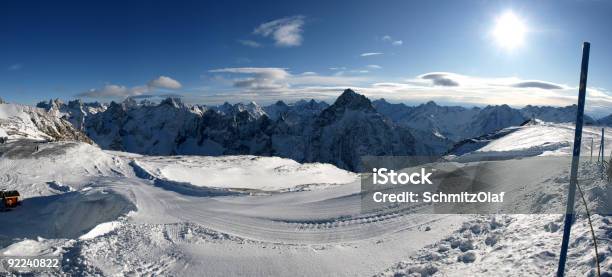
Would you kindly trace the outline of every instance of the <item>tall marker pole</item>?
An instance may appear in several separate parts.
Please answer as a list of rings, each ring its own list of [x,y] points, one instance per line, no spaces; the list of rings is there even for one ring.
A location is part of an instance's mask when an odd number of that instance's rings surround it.
[[[594,143],[594,139],[595,138],[591,137],[591,146],[590,150],[591,154],[590,160],[592,163],[593,157],[593,151]]]
[[[590,42],[583,42],[583,48],[580,79],[578,105],[573,152],[569,190],[564,225],[564,230],[557,274],[558,277],[564,276],[564,272],[571,228],[574,217],[574,205],[580,152],[581,148],[581,144],[583,124],[583,120],[585,101],[590,47]]]
[[[604,128],[602,128],[601,139],[601,147],[600,145],[601,151],[601,157],[602,157],[601,162],[600,169],[601,167],[602,178],[603,176],[605,161],[604,154],[605,156],[605,141]]]

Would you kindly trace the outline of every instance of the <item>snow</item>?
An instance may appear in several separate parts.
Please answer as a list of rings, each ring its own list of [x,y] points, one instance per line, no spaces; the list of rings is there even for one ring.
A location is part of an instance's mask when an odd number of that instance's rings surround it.
[[[514,157],[516,158],[524,156],[569,156],[572,152],[574,136],[574,128],[573,124],[565,123],[552,123],[539,121],[535,124],[528,124],[523,126],[506,128],[497,132],[504,135],[489,141],[485,140],[474,143],[474,149],[465,156],[478,157]],[[595,160],[600,149],[599,144],[601,140],[601,126],[583,126],[581,156],[590,156],[591,150],[591,138],[594,142],[593,153]],[[609,146],[612,141],[612,129],[608,128],[605,131],[605,144]],[[607,157],[610,153],[605,153]]]
[[[276,157],[236,156],[209,157],[191,156],[174,156],[172,157],[145,157],[137,159],[139,165],[159,178],[188,183],[197,186],[221,188],[248,189],[271,191],[294,188],[299,186],[312,185],[344,184],[356,181],[358,177],[354,173],[339,169],[333,165],[317,163],[309,164],[301,164],[292,160]]]
[[[28,106],[25,106],[13,104],[0,104],[0,129],[2,129],[4,133],[8,133],[9,139],[24,138],[28,138],[40,140],[48,139],[50,137],[39,130],[33,122],[32,122],[30,114],[28,112],[34,109]]]
[[[290,276],[294,275],[315,276],[411,276],[549,276],[555,273],[562,230],[562,216],[558,214],[523,215],[518,214],[476,215],[420,214],[392,211],[362,212],[359,180],[357,175],[328,164],[301,164],[292,160],[274,157],[242,156],[205,157],[201,156],[149,156],[113,151],[103,151],[96,146],[75,142],[37,143],[25,140],[15,140],[0,146],[0,185],[2,189],[17,189],[24,194],[23,204],[10,212],[0,213],[0,221],[13,223],[0,229],[0,253],[7,255],[61,254],[64,258],[63,274],[78,276]],[[561,144],[571,139],[572,125],[556,124],[524,125],[514,132],[487,142],[478,152],[494,154],[516,153],[513,157],[490,163],[500,183],[518,193],[519,205],[538,199],[547,200],[535,203],[543,208],[563,206],[563,196],[555,190],[567,183],[568,162],[548,162],[539,167],[531,166],[548,157],[532,157],[546,152],[565,153],[571,146]],[[580,177],[595,181],[582,183],[596,227],[603,273],[612,274],[612,257],[610,250],[611,218],[601,215],[610,209],[609,183],[599,177],[597,167],[586,162],[581,168]],[[572,231],[567,276],[594,276],[593,248],[585,217],[580,215]],[[599,127],[586,127],[585,138],[598,136]],[[553,145],[545,151],[529,152],[547,145]],[[533,180],[533,186],[524,186],[522,180]]]
[[[64,240],[49,240],[39,237],[35,239],[26,239],[19,242],[13,244],[3,249],[0,249],[0,254],[7,256],[52,256],[60,254],[61,245],[71,242]]]
[[[120,226],[121,223],[117,221],[113,221],[109,222],[101,223],[85,234],[80,236],[79,239],[83,240],[87,240],[102,236],[116,229]]]

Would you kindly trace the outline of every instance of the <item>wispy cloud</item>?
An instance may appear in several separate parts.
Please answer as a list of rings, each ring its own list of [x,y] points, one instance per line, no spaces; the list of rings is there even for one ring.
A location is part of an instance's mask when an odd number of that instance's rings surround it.
[[[282,92],[290,93],[299,87],[306,86],[328,86],[351,85],[360,83],[366,80],[362,77],[350,76],[345,76],[331,75],[333,76],[320,75],[314,72],[304,72],[300,74],[292,74],[285,68],[255,67],[243,67],[241,68],[225,68],[208,70],[211,73],[230,73],[229,80],[231,81],[232,87],[245,90],[242,92],[253,93],[270,93],[284,91]],[[228,80],[226,77],[224,80]]]
[[[437,73],[429,73],[419,76],[420,79],[431,80],[434,85],[439,86],[457,86],[459,85],[458,81],[452,79],[452,74],[448,73],[441,73],[435,72]]]
[[[531,88],[550,89],[563,89],[563,87],[559,85],[553,83],[542,81],[535,80],[531,80],[529,81],[523,81],[513,84],[512,86],[519,88]]]
[[[121,85],[111,84],[107,84],[100,88],[93,88],[84,92],[77,94],[76,97],[97,98],[121,98],[139,96],[153,91],[159,88],[166,89],[179,89],[183,86],[178,81],[166,76],[160,76],[151,80],[145,85],[141,85],[132,87],[128,87]]]
[[[11,65],[7,68],[10,71],[15,71],[19,70],[23,68],[23,65],[19,63]]]
[[[238,42],[239,43],[243,45],[255,48],[259,48],[263,46],[258,42],[251,40],[237,40]]]
[[[379,52],[368,52],[360,54],[361,57],[375,56],[379,55],[383,55],[383,53]]]
[[[382,37],[382,41],[388,42],[395,46],[400,46],[404,43],[403,42],[402,40],[397,40],[393,39],[390,35],[385,35]]]
[[[212,73],[228,73],[245,75],[250,77],[242,78],[236,78],[232,79],[233,87],[254,90],[275,90],[289,87],[286,78],[291,75],[283,68],[276,68],[242,67],[240,68],[225,68],[209,70]]]
[[[371,65],[367,65],[367,68],[374,69],[382,69],[382,67],[378,65],[374,64],[369,64]]]
[[[303,26],[305,22],[305,17],[301,15],[296,15],[275,20],[264,23],[257,27],[253,32],[255,34],[272,38],[277,46],[286,47],[301,46],[303,39]]]

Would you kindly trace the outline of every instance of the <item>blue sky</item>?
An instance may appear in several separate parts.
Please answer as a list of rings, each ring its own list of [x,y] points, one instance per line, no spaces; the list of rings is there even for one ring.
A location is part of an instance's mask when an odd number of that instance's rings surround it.
[[[612,106],[612,39],[609,28],[612,24],[612,2],[606,1],[214,1],[1,1],[0,6],[0,96],[12,102],[31,104],[44,99],[55,98],[109,101],[137,95],[181,95],[189,102],[216,104],[223,102],[254,101],[268,103],[281,99],[289,101],[305,98],[331,100],[339,94],[342,88],[351,87],[373,98],[383,97],[395,102],[418,103],[430,100],[448,104],[478,105],[507,103],[516,106],[529,104],[546,105],[566,105],[574,102],[577,89],[582,41],[589,40],[592,44],[589,78],[589,111],[603,113]],[[491,35],[500,16],[509,12],[517,16],[527,29],[521,46],[508,50]]]

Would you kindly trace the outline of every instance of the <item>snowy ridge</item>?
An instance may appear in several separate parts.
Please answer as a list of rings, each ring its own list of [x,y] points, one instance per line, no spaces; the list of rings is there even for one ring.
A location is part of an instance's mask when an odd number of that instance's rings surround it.
[[[456,145],[448,154],[456,156],[460,156],[464,159],[501,158],[506,159],[515,157],[536,156],[571,156],[574,136],[574,125],[567,123],[550,123],[539,121],[516,127],[510,127],[487,135],[472,139],[466,140]],[[599,149],[599,143],[601,139],[601,127],[595,126],[585,126],[583,130],[581,156],[590,156],[592,150],[596,158]],[[606,144],[612,143],[612,130],[606,130],[605,136]],[[591,138],[594,142],[593,149],[591,147]],[[610,155],[606,152],[606,156]]]
[[[9,139],[21,139],[23,138],[37,140],[68,140],[83,141],[89,143],[93,143],[90,139],[78,130],[74,129],[72,125],[68,122],[42,110],[28,106],[13,104],[0,104],[0,130],[7,134]]]

